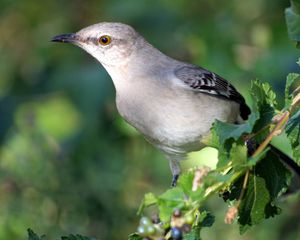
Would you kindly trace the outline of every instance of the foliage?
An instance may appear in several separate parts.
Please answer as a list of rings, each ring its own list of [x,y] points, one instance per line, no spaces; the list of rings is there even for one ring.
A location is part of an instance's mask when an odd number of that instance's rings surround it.
[[[91,238],[79,235],[80,234],[75,235],[71,234],[72,235],[66,236],[61,237],[61,240],[95,240],[95,238]],[[28,229],[28,240],[44,240],[46,239],[45,235],[44,235],[40,237],[30,229]]]
[[[300,48],[300,1],[298,0],[291,0],[291,7],[286,9],[285,12],[286,21],[288,30],[289,37],[293,40],[297,42],[297,47]]]
[[[204,139],[205,144],[217,148],[219,152],[217,167],[210,171],[206,168],[192,169],[180,176],[177,186],[157,196],[152,193],[146,194],[138,212],[140,214],[144,213],[145,208],[153,206],[157,209],[160,221],[154,225],[162,230],[153,232],[141,231],[139,227],[137,234],[148,239],[170,239],[199,240],[201,231],[204,226],[212,226],[213,220],[207,225],[208,212],[203,209],[204,205],[212,195],[220,193],[230,207],[225,217],[225,223],[232,223],[236,218],[240,228],[240,233],[244,233],[252,226],[258,224],[264,220],[279,214],[281,210],[277,204],[278,198],[287,191],[291,181],[291,173],[280,160],[280,156],[273,152],[269,146],[271,139],[285,131],[290,141],[294,154],[296,163],[300,165],[299,159],[300,137],[299,131],[300,123],[300,94],[297,90],[291,93],[291,85],[299,78],[299,74],[289,74],[286,82],[285,107],[281,110],[277,110],[276,96],[270,86],[257,80],[252,82],[251,93],[254,104],[251,115],[246,123],[237,125],[216,121],[212,127],[210,135]],[[137,235],[130,235],[129,240],[137,239]],[[193,217],[193,221],[187,222],[188,217]],[[174,230],[177,235],[174,237]]]

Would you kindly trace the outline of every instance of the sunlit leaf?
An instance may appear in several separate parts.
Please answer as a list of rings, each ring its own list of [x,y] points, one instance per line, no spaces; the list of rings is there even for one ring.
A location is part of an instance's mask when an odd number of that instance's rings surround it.
[[[140,205],[138,212],[139,216],[141,214],[144,208],[152,205],[157,203],[157,197],[152,193],[147,193],[146,195],[145,193],[144,199],[143,199],[141,204]]]

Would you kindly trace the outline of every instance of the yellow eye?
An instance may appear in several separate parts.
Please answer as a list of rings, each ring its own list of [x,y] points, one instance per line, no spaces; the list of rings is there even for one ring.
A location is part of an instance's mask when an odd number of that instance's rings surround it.
[[[111,42],[111,37],[107,35],[104,35],[100,37],[98,41],[99,41],[100,44],[105,46],[106,45],[110,44]]]

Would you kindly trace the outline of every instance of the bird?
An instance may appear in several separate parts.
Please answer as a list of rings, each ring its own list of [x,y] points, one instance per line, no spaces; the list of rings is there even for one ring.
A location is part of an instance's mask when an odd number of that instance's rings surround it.
[[[172,174],[172,186],[175,186],[180,173],[180,162],[186,158],[188,153],[200,150],[206,146],[200,140],[209,133],[215,120],[231,123],[241,123],[247,120],[251,112],[243,97],[232,84],[217,74],[199,66],[174,59],[164,54],[153,46],[132,27],[124,23],[102,22],[87,27],[75,33],[58,35],[52,38],[52,42],[70,43],[80,47],[99,61],[111,77],[116,91],[116,106],[120,115],[143,135],[147,141],[163,152],[169,163]]]

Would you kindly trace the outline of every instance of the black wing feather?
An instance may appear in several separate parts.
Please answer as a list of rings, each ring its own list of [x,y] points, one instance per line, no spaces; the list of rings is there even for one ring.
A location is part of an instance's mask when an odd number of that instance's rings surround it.
[[[178,67],[175,71],[175,75],[185,83],[189,86],[195,90],[208,94],[234,101],[240,104],[240,114],[243,119],[246,120],[251,112],[250,108],[249,108],[245,102],[245,100],[241,94],[236,90],[234,86],[224,79],[216,74],[200,67],[192,65]]]

